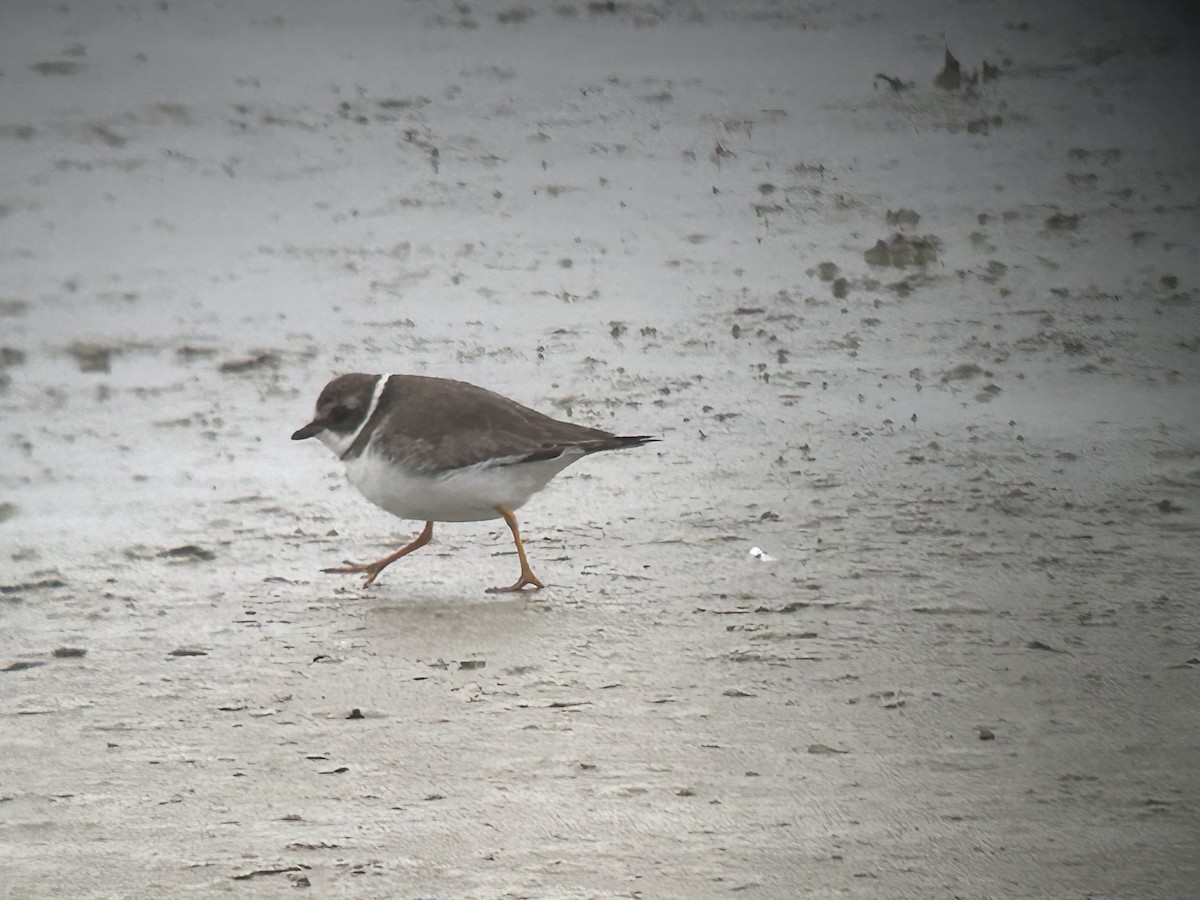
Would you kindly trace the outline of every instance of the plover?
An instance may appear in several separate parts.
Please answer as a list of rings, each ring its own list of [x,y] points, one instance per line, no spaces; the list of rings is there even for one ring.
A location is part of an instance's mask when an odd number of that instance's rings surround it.
[[[397,517],[425,521],[422,533],[398,551],[371,563],[350,563],[321,571],[338,574],[365,574],[364,587],[370,586],[387,566],[430,542],[434,523],[504,519],[512,533],[520,563],[520,577],[510,587],[490,589],[503,592],[544,587],[531,570],[514,513],[563,469],[589,453],[638,446],[658,439],[647,435],[624,436],[551,418],[496,393],[465,382],[417,375],[350,373],[330,380],[318,398],[313,420],[292,435],[293,441],[316,437],[344,461],[348,480],[371,502]]]

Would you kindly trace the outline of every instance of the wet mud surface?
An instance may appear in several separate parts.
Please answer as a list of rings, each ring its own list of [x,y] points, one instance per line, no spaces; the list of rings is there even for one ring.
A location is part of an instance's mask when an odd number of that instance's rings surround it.
[[[1085,25],[1044,4],[1000,3],[949,18],[938,4],[837,6],[572,4],[489,8],[362,3],[342,16],[316,5],[12,6],[3,32],[0,349],[0,852],[11,897],[312,896],[351,897],[1187,897],[1200,875],[1200,623],[1200,314],[1195,124],[1178,114],[1196,74],[1178,21],[1115,2]],[[485,594],[516,571],[503,522],[438,525],[432,544],[386,570],[372,589],[319,569],[390,552],[417,532],[358,497],[326,450],[289,441],[334,371],[430,373],[479,383],[555,416],[663,442],[577,463],[519,513],[533,567],[548,588],[514,597]]]

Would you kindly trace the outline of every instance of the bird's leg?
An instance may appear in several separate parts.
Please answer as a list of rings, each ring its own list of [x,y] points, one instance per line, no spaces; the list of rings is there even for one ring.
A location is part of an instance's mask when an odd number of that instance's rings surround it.
[[[495,508],[505,520],[511,530],[519,557],[521,569],[520,577],[517,582],[508,587],[487,589],[489,593],[516,592],[527,586],[532,586],[535,590],[545,587],[532,572],[527,559],[516,518],[511,511],[497,505]]]
[[[382,570],[404,556],[428,544],[432,537],[433,521],[427,521],[424,529],[415,539],[394,553],[371,563],[352,563],[347,561],[344,567],[322,569],[322,572],[333,574],[357,574],[362,573],[367,575],[363,587],[370,587]]]

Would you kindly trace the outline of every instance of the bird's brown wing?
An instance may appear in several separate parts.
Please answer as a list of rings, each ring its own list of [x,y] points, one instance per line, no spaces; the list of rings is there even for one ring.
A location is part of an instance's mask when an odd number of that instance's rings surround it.
[[[376,415],[373,440],[365,428],[361,447],[350,447],[347,456],[360,454],[369,438],[374,449],[391,459],[421,471],[435,473],[492,461],[518,461],[554,458],[568,448],[578,448],[586,452],[633,445],[632,439],[619,437],[607,431],[559,421],[488,390],[464,382],[421,376],[393,376],[382,394]]]

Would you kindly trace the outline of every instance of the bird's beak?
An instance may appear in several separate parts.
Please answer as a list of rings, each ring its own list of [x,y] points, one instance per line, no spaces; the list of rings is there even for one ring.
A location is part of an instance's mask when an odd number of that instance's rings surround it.
[[[291,440],[302,440],[310,438],[318,434],[326,429],[325,425],[319,421],[315,420],[293,433]]]

